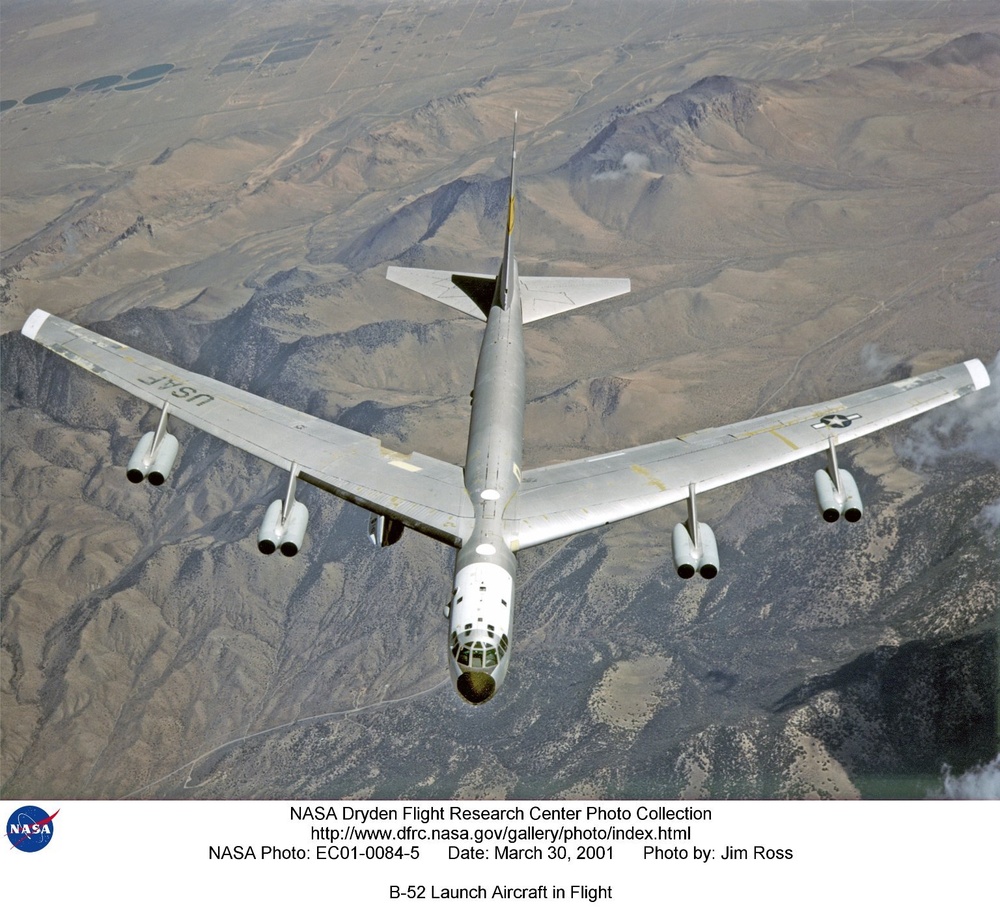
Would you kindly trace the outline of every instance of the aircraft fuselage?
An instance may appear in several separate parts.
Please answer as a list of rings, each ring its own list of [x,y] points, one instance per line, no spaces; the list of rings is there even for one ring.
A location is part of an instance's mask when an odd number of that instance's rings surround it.
[[[464,479],[475,513],[474,531],[458,551],[450,612],[449,665],[456,688],[464,699],[475,704],[485,702],[496,692],[505,677],[509,661],[517,559],[504,538],[503,513],[515,495],[520,482],[523,441],[525,370],[522,320],[516,261],[508,249],[497,280],[493,304],[489,312],[475,377]]]

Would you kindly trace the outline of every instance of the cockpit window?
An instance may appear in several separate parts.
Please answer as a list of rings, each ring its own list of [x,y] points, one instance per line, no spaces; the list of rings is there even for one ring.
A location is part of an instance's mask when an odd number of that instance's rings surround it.
[[[479,639],[472,640],[470,632],[471,628],[467,627],[464,632],[456,631],[452,633],[450,644],[451,653],[459,665],[475,669],[491,669],[499,664],[505,655],[508,647],[508,641],[506,635],[502,635],[499,644],[495,643],[493,639],[482,639],[482,632],[475,634]],[[488,634],[490,638],[495,638],[495,630],[491,627]]]

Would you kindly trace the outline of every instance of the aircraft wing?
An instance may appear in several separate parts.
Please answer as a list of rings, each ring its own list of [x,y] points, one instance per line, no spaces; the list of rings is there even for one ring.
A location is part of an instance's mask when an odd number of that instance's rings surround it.
[[[603,455],[561,463],[525,472],[517,495],[505,512],[509,540],[515,550],[544,543],[686,499],[693,483],[697,492],[704,492],[828,449],[830,443],[841,444],[936,407],[991,384],[985,368],[977,359],[838,399]]]
[[[403,454],[388,449],[375,439],[170,364],[38,309],[26,321],[22,333],[52,351],[156,407],[168,406],[169,414],[287,471],[297,464],[299,478],[355,504],[389,517],[457,548],[472,530],[474,511],[464,485],[462,468],[418,453]]]

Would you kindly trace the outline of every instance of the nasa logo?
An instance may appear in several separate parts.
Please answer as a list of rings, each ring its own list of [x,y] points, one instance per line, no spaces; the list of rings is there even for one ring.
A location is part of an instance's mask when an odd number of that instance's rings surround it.
[[[8,827],[7,838],[13,847],[24,852],[36,852],[46,847],[53,837],[53,821],[59,810],[49,816],[41,807],[26,805],[14,811],[7,820]]]

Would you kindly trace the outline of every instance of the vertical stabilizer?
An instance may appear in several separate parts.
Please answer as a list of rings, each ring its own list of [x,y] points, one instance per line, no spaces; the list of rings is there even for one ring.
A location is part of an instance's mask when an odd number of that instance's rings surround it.
[[[527,323],[611,298],[629,292],[631,284],[627,278],[545,277],[519,276],[513,243],[516,205],[516,135],[518,114],[515,109],[506,225],[501,265],[497,275],[398,267],[389,267],[387,274],[388,279],[485,322],[493,305],[509,308],[513,295],[520,295],[522,321]]]
[[[500,274],[503,279],[502,302],[505,306],[516,282],[516,264],[513,252],[513,243],[512,239],[515,220],[516,172],[516,142],[517,114],[515,109],[514,118],[514,126],[512,147],[507,222],[505,236],[503,257]]]

